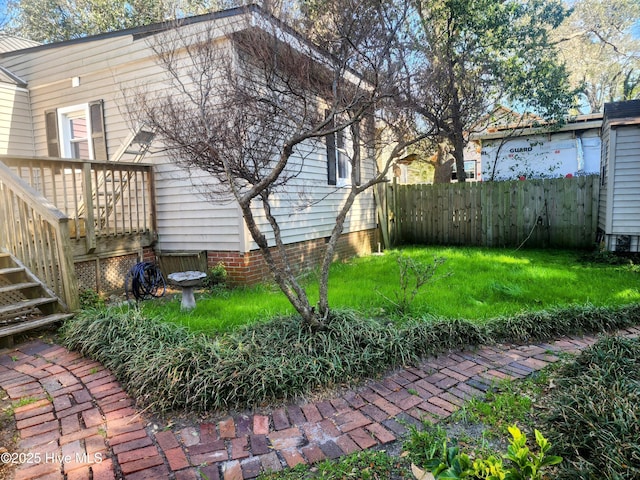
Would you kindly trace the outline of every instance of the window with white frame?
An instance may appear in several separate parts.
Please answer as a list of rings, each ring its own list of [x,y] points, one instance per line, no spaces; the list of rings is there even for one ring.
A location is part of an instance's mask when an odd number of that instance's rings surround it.
[[[48,153],[49,157],[57,157],[96,160],[107,160],[107,155],[103,113],[103,102],[99,100],[84,104],[57,108],[57,109],[45,111],[45,122]]]
[[[352,167],[351,162],[351,158],[345,144],[345,130],[336,132],[336,167],[337,175],[336,182],[337,186],[345,186],[351,184],[351,171]]]
[[[61,150],[61,154],[62,158],[94,159],[89,133],[91,130],[90,118],[88,105],[77,106],[62,108],[58,109],[58,120]]]
[[[465,161],[464,163],[465,175],[467,179],[476,179],[476,161]],[[457,170],[456,165],[457,164],[453,163],[452,168],[452,172],[451,176],[452,180],[457,180]]]
[[[354,154],[352,136],[350,128],[345,128],[334,133],[327,135],[325,139],[327,150],[327,162],[328,184],[340,187],[351,185],[352,179],[352,170],[354,167],[354,162],[358,162],[356,173],[356,184],[360,183],[358,158]]]

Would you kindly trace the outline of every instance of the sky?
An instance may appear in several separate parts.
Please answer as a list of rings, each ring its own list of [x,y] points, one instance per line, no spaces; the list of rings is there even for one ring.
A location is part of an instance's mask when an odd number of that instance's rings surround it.
[[[6,16],[7,18],[7,0],[0,0],[0,27],[1,29],[1,25],[4,23]]]

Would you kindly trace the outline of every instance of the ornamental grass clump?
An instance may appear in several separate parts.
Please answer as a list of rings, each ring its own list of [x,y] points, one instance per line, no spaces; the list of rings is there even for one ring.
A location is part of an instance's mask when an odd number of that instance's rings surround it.
[[[556,452],[564,457],[565,461],[556,478],[563,479],[589,478],[608,479],[623,479],[640,478],[640,340],[621,337],[606,337],[587,349],[573,361],[565,365],[558,373],[557,387],[553,391],[543,420]]]
[[[366,376],[372,376],[390,367],[415,360],[416,356],[403,345],[405,336],[392,325],[361,318],[347,311],[334,315],[324,331],[313,332],[296,317],[281,318],[262,324],[258,324],[216,337],[192,333],[188,329],[155,319],[144,318],[136,308],[83,311],[62,328],[65,345],[101,362],[114,373],[132,395],[143,405],[149,405],[161,411],[174,409],[207,410],[258,405],[304,393],[315,387],[340,384]]]
[[[202,411],[256,406],[305,394],[313,389],[354,383],[363,378],[376,376],[392,368],[417,362],[421,358],[471,346],[495,342],[541,340],[569,333],[603,331],[639,323],[640,304],[616,309],[590,307],[585,309],[571,308],[495,320],[484,324],[464,320],[433,317],[404,320],[400,323],[362,317],[352,312],[335,310],[321,331],[312,331],[298,316],[284,317],[215,335],[194,332],[185,327],[155,318],[146,318],[137,308],[117,307],[84,311],[65,323],[62,332],[66,346],[103,363],[141,404],[162,411],[177,409]]]
[[[491,320],[486,323],[487,334],[496,341],[518,343],[553,339],[563,336],[599,332],[608,332],[618,329],[638,325],[640,321],[640,303],[610,307],[598,307],[591,305],[574,305],[566,307],[557,307],[542,311],[526,312],[507,317],[502,317]]]

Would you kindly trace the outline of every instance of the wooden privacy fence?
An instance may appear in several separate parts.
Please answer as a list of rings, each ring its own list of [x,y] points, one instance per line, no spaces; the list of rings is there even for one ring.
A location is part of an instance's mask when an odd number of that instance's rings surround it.
[[[595,175],[569,178],[499,182],[465,183],[426,185],[399,185],[395,183],[387,186],[386,199],[389,208],[388,228],[392,244],[433,244],[499,247],[507,246],[516,247],[524,244],[529,247],[589,248],[595,244],[598,216],[599,177]]]

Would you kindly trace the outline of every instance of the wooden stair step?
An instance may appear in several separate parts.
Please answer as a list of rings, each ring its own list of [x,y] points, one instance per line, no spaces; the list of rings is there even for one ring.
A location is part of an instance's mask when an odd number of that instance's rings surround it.
[[[55,323],[73,317],[73,314],[63,313],[57,313],[42,317],[36,318],[32,320],[28,320],[2,327],[0,327],[0,337],[6,337]]]
[[[31,299],[8,305],[0,307],[0,316],[11,314],[12,312],[16,312],[20,311],[24,309],[35,308],[52,303],[57,303],[57,298],[44,297],[40,298]]]
[[[1,268],[0,271],[0,275],[3,275],[15,273],[23,272],[26,270],[22,267],[10,267],[8,268]]]
[[[25,289],[32,288],[40,286],[40,284],[35,282],[24,282],[22,283],[18,283],[5,286],[0,286],[0,294],[11,292],[18,291]]]

